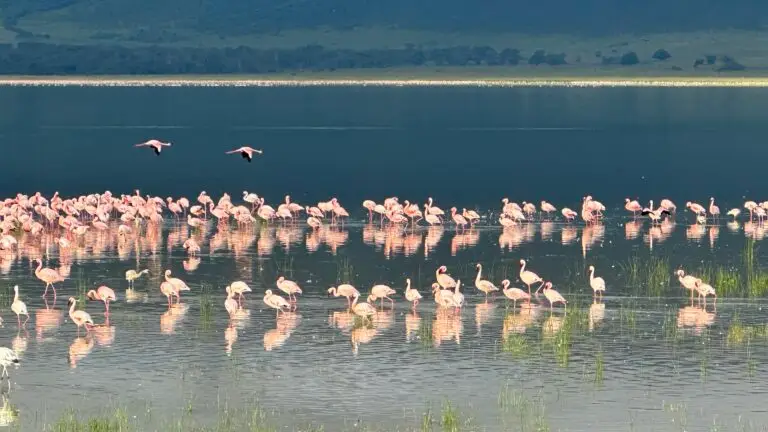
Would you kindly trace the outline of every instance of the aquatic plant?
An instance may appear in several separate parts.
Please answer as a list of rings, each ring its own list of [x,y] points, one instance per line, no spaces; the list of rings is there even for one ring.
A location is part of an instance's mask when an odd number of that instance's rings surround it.
[[[531,355],[531,347],[525,336],[517,333],[513,333],[502,340],[502,351],[510,354],[514,357],[526,357]]]
[[[603,381],[604,377],[604,360],[602,348],[600,348],[595,354],[594,362],[595,374],[595,383],[600,385]]]
[[[139,429],[129,423],[125,410],[118,408],[111,412],[98,416],[85,419],[81,419],[74,410],[68,410],[52,425],[50,429],[44,428],[53,432],[119,432],[138,431]]]
[[[758,339],[768,340],[768,324],[755,325],[751,326],[743,324],[737,313],[732,319],[729,326],[726,337],[726,343],[730,346],[739,346],[745,344],[749,344]]]
[[[353,280],[354,276],[354,268],[347,257],[337,262],[337,283],[349,283]]]
[[[450,402],[446,402],[443,406],[441,414],[441,427],[444,432],[459,432],[461,427],[459,415],[458,411]]]
[[[650,297],[659,297],[669,285],[670,278],[672,273],[670,264],[668,258],[650,257],[647,261],[643,260],[638,256],[633,256],[624,263],[620,265],[622,272],[625,276],[627,285],[632,289],[635,295],[642,295]]]

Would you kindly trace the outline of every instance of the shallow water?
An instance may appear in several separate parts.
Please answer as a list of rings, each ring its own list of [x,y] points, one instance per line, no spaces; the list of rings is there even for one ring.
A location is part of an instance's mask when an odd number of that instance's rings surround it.
[[[331,430],[419,430],[428,411],[435,431],[445,429],[446,403],[457,409],[462,430],[762,430],[768,421],[764,403],[768,332],[764,316],[766,279],[747,280],[749,271],[762,276],[764,227],[752,223],[692,225],[690,213],[680,212],[673,222],[652,229],[646,221],[632,222],[620,207],[625,194],[671,198],[679,204],[716,195],[723,211],[766,194],[761,166],[766,150],[754,142],[763,130],[764,90],[682,89],[383,89],[379,88],[183,89],[1,88],[0,138],[25,150],[4,153],[0,196],[57,190],[66,195],[103,191],[195,196],[203,188],[214,197],[247,189],[275,202],[288,192],[296,202],[310,203],[336,196],[353,214],[353,222],[341,229],[275,225],[219,231],[212,225],[198,233],[167,218],[163,230],[118,243],[117,236],[88,232],[81,246],[63,254],[52,241],[20,237],[20,252],[0,258],[1,344],[21,351],[22,366],[13,371],[6,402],[20,413],[15,425],[35,431],[54,423],[70,408],[84,418],[124,408],[140,430],[189,430],[194,425],[215,426],[237,406],[261,407],[267,423],[283,430],[307,430],[309,424]],[[452,227],[387,230],[363,223],[359,200],[393,195],[419,202],[432,195],[441,207],[477,208],[486,218],[474,229],[457,234]],[[569,310],[540,308],[532,314],[510,307],[502,296],[487,303],[474,287],[475,263],[483,263],[485,277],[497,283],[508,277],[516,287],[520,258],[567,297]],[[541,221],[503,230],[495,224],[501,197],[577,207],[586,192],[608,205],[608,218],[597,227]],[[66,298],[104,283],[118,291],[108,326],[80,338],[65,312]],[[370,327],[346,315],[344,298],[327,298],[327,287],[349,281],[365,293],[374,283],[387,283],[398,290],[394,312],[385,308]],[[440,264],[462,280],[467,303],[460,313],[437,310],[428,289]],[[260,300],[281,274],[304,287],[297,312],[276,317]],[[671,273],[681,267],[710,281],[721,295],[716,304],[694,307]],[[42,283],[34,277],[33,257],[69,273],[51,310],[41,301]],[[231,326],[223,306],[225,285],[241,278],[255,290],[247,299],[245,315]],[[158,288],[165,268],[191,285],[180,306],[169,310]],[[32,315],[25,330],[17,331],[7,290],[17,283]],[[594,306],[585,270],[591,264],[609,285],[605,299]],[[246,143],[266,149],[252,165],[222,152]],[[154,136],[176,143],[159,157],[130,145]],[[407,276],[426,298],[413,315],[401,294]],[[123,273],[132,267],[151,271],[128,297]],[[195,235],[204,248],[198,260],[187,256],[180,243]],[[95,301],[84,306],[98,323],[104,323],[103,306]],[[748,267],[745,252],[756,256]],[[737,273],[736,283],[722,276]]]

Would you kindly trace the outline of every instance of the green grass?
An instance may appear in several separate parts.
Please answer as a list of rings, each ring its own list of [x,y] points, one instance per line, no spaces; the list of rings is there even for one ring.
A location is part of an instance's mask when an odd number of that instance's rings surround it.
[[[115,409],[113,412],[93,417],[83,419],[73,410],[69,410],[56,421],[49,429],[44,429],[53,432],[119,432],[138,431],[139,429],[130,424],[126,412],[121,409]]]
[[[745,344],[749,344],[757,340],[768,341],[768,324],[752,325],[747,325],[743,324],[739,316],[735,315],[731,321],[726,336],[727,345],[732,346],[740,346]]]
[[[668,258],[651,257],[645,260],[637,256],[629,258],[625,263],[620,265],[622,272],[625,276],[627,286],[632,290],[633,294],[639,296],[658,297],[662,295],[664,291],[668,287],[672,272]]]
[[[532,347],[524,335],[513,333],[502,340],[502,351],[508,353],[513,357],[520,358],[528,357],[532,355]]]
[[[204,330],[209,330],[212,328],[213,320],[214,308],[212,296],[212,287],[205,283],[201,283],[200,304],[200,327]]]

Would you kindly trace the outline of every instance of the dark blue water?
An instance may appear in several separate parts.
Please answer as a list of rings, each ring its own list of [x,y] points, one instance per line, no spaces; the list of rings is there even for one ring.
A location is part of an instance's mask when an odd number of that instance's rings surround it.
[[[767,90],[758,89],[528,88],[27,88],[0,87],[0,135],[3,163],[0,173],[0,195],[38,191],[70,195],[110,189],[114,193],[132,192],[136,188],[153,194],[193,195],[203,189],[212,194],[253,190],[273,201],[288,193],[303,201],[314,201],[334,195],[347,202],[393,195],[448,197],[453,201],[484,207],[495,206],[504,195],[529,200],[545,199],[571,203],[589,192],[604,202],[620,202],[626,196],[667,196],[677,201],[700,200],[716,195],[721,203],[738,205],[744,196],[765,195],[763,163],[768,150],[761,142],[766,129]],[[224,151],[244,145],[265,149],[264,155],[250,164]],[[148,149],[135,149],[132,145],[153,137],[175,143],[158,158]]]

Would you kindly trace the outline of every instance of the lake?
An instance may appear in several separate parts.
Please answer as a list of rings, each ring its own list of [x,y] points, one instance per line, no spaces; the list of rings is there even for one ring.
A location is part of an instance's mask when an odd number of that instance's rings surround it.
[[[0,252],[0,345],[15,349],[22,361],[2,387],[0,422],[22,430],[90,430],[81,423],[90,420],[109,430],[470,430],[766,430],[768,414],[764,407],[768,330],[764,311],[768,289],[763,223],[749,220],[743,201],[762,201],[767,194],[763,166],[768,150],[761,143],[768,89],[548,88],[382,88],[378,87],[194,88],[0,87],[0,138],[4,143],[0,197],[57,192],[65,198],[92,193],[188,197],[192,203],[203,189],[216,201],[226,191],[240,205],[243,190],[259,194],[276,209],[287,193],[293,201],[312,206],[336,196],[352,217],[342,225],[311,230],[305,221],[218,225],[212,219],[196,230],[165,211],[162,225],[144,222],[128,234],[118,236],[119,214],[115,210],[106,230],[91,229],[64,248],[57,240],[68,232],[55,224],[39,234],[11,231],[19,247]],[[458,232],[449,219],[443,227],[392,227],[369,221],[361,200],[383,201],[392,195],[421,205],[430,197],[447,212],[452,206],[477,210],[482,218],[476,227]],[[498,222],[502,198],[578,209],[587,193],[606,204],[605,219],[597,224],[565,223],[560,213],[502,229]],[[525,289],[519,277],[521,258],[569,301],[551,310],[540,295],[529,307],[515,307],[500,294],[488,300],[475,288],[476,264],[483,263],[483,278]],[[328,296],[328,287],[351,282],[365,297],[374,283],[395,287],[395,308],[383,307],[369,323],[348,313],[345,299]],[[107,321],[101,301],[81,305],[99,326],[88,333],[77,329],[67,314],[67,296],[79,297],[103,284],[118,293]],[[460,311],[437,306],[429,290],[440,264],[461,281],[466,303]],[[634,219],[623,207],[625,197],[676,201],[678,213],[655,227],[644,217]],[[296,311],[277,314],[261,300],[280,275],[302,286]],[[694,303],[673,274],[679,267],[713,285],[719,298]],[[58,299],[40,298],[45,285],[35,277],[34,257],[68,277],[57,285]],[[224,309],[224,287],[239,279],[254,289],[232,320]],[[159,288],[166,268],[191,287],[171,309]],[[698,225],[684,202],[708,203],[715,196],[723,215]],[[10,308],[16,283],[32,318],[20,329]],[[604,299],[593,299],[587,270],[593,264],[608,286]],[[425,298],[414,312],[402,296],[407,277]],[[132,145],[151,138],[174,142],[158,156]],[[265,149],[252,163],[224,152],[244,145]],[[126,269],[149,269],[128,291]],[[181,244],[191,237],[203,247],[198,256],[189,256]],[[743,210],[735,222],[725,214],[732,206]]]

